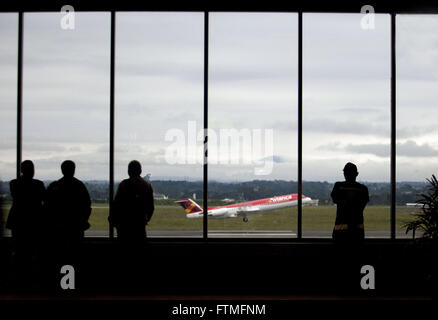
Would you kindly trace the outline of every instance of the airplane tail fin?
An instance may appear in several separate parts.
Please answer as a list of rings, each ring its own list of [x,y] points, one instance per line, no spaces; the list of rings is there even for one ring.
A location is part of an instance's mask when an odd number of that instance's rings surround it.
[[[180,204],[184,209],[187,214],[199,212],[203,211],[203,208],[200,206],[195,202],[191,199],[187,198],[185,199],[183,199],[175,201],[175,202]]]

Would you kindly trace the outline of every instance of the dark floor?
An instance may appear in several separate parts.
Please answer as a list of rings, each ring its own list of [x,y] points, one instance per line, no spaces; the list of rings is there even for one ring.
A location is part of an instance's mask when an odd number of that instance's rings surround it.
[[[71,297],[108,300],[112,297],[146,299],[188,299],[197,300],[201,298],[214,299],[246,297],[245,299],[297,300],[376,299],[428,299],[436,293],[436,262],[432,259],[437,255],[430,245],[415,244],[407,240],[369,240],[361,247],[338,248],[329,240],[310,240],[289,242],[275,241],[229,241],[212,240],[207,243],[200,241],[151,240],[136,248],[123,247],[107,239],[89,239],[82,244],[75,259],[61,249],[48,249],[21,268],[12,252],[12,240],[3,238],[1,248],[0,293],[4,299],[54,297]],[[69,263],[74,266],[75,290],[61,290],[62,277],[61,266]],[[364,265],[373,266],[375,274],[375,289],[361,289],[361,279],[366,275],[360,271]]]

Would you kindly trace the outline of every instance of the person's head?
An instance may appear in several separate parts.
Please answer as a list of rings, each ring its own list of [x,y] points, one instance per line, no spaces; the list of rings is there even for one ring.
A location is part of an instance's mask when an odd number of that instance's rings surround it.
[[[22,176],[24,178],[28,178],[32,179],[34,176],[34,166],[33,162],[29,160],[26,160],[22,162],[20,167]]]
[[[128,166],[128,173],[129,177],[133,177],[140,176],[140,175],[142,171],[141,165],[139,161],[135,160],[134,160],[130,162]]]
[[[358,176],[358,171],[356,165],[350,162],[348,162],[344,167],[343,171],[344,173],[345,180],[349,182],[352,181],[356,181],[356,177]]]
[[[75,164],[74,162],[70,160],[65,160],[61,165],[61,169],[63,176],[67,178],[71,178],[74,176],[75,172]]]

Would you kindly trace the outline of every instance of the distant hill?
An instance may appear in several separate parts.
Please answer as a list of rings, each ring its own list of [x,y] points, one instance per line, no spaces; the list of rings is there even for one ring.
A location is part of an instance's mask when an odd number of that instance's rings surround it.
[[[227,182],[210,181],[208,187],[209,195],[209,199],[216,200],[228,198],[237,201],[250,200],[297,192],[297,181],[273,180],[254,180],[252,181],[227,183]],[[203,199],[203,181],[169,180],[151,180],[154,192],[163,194],[172,199],[191,197],[195,194],[197,199]],[[330,194],[334,184],[327,182],[303,181],[303,194],[314,199],[319,199],[320,205],[332,204]],[[418,195],[423,192],[427,187],[426,183],[420,182],[400,182],[396,184],[397,191],[396,200],[398,205],[404,205],[409,202],[414,202],[419,198]],[[390,183],[362,182],[368,186],[370,197],[370,205],[390,205]],[[109,185],[107,181],[84,181],[89,192],[93,202],[108,202]],[[9,192],[9,182],[0,181],[0,195],[5,202],[10,202],[11,198]],[[44,181],[47,186],[51,181]],[[117,189],[118,182],[115,186]]]

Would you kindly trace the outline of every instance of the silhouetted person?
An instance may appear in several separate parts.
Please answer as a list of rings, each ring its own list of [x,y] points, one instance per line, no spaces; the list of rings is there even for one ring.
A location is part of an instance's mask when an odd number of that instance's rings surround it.
[[[31,276],[33,261],[35,259],[42,232],[43,210],[43,202],[45,194],[45,188],[42,181],[34,179],[34,166],[31,160],[26,160],[21,163],[21,176],[17,179],[10,181],[10,191],[13,201],[7,221],[6,227],[11,230],[14,244],[17,277],[25,282],[29,280],[26,276]]]
[[[150,184],[140,176],[142,171],[141,165],[138,161],[134,160],[128,164],[128,171],[129,179],[125,179],[119,184],[114,201],[114,210],[110,219],[117,229],[118,238],[122,241],[136,241],[146,238],[146,232],[145,227],[152,217],[154,210],[153,190]]]
[[[350,243],[359,242],[364,239],[364,223],[363,212],[365,207],[369,200],[368,187],[355,181],[358,174],[357,167],[352,163],[348,162],[343,169],[345,180],[344,182],[336,182],[331,194],[333,201],[337,206],[336,220],[333,232],[333,239],[337,242],[343,242]]]
[[[336,290],[340,290],[342,294],[356,294],[360,291],[361,267],[364,263],[362,255],[362,248],[361,244],[364,237],[364,224],[363,211],[369,199],[368,188],[355,181],[358,175],[357,166],[349,162],[344,167],[344,172],[345,182],[336,182],[331,195],[333,201],[337,206],[336,220],[333,232],[333,239],[337,245],[335,252],[334,261],[336,264]]]
[[[21,177],[10,181],[10,191],[13,201],[7,221],[6,227],[12,231],[12,235],[16,240],[17,238],[24,239],[32,239],[34,235],[39,233],[38,226],[41,222],[44,196],[45,192],[45,188],[43,182],[34,178],[34,166],[31,160],[26,160],[21,163]]]
[[[75,242],[80,241],[84,235],[84,231],[90,227],[88,220],[91,213],[91,200],[87,188],[81,181],[74,177],[75,169],[75,163],[70,160],[66,160],[61,164],[62,178],[50,184],[47,190],[47,196],[46,205],[49,222],[49,226],[54,229],[51,230],[60,241]]]
[[[33,179],[35,172],[33,163],[29,160],[26,160],[21,163],[21,174],[20,178],[12,180],[9,184],[12,198],[12,205],[5,228],[11,229],[13,239],[32,239],[34,235],[40,232],[37,227],[41,221],[45,188],[43,182],[39,180]]]
[[[45,205],[47,214],[47,236],[46,256],[45,260],[48,265],[45,269],[47,280],[45,280],[45,284],[49,290],[60,290],[60,272],[63,265],[72,265],[77,275],[80,268],[80,250],[81,242],[84,236],[84,231],[90,227],[88,220],[91,213],[91,202],[89,194],[84,184],[79,180],[74,177],[75,169],[74,161],[66,160],[61,164],[62,178],[51,183],[48,187]]]

